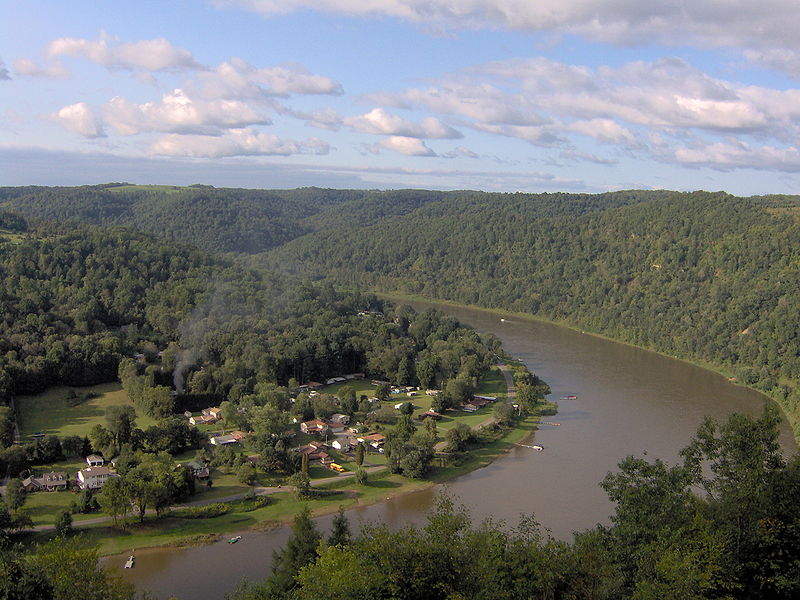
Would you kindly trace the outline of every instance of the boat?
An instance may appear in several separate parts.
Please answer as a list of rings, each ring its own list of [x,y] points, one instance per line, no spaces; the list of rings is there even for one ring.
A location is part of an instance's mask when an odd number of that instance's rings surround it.
[[[135,558],[132,554],[127,560],[124,566],[124,568],[129,569],[133,567]]]
[[[544,447],[540,445],[532,445],[531,448],[540,452],[544,450]]]
[[[230,538],[228,541],[229,544],[233,544],[237,542],[241,539],[241,535]]]
[[[560,400],[575,400],[579,397],[575,395],[568,395],[560,398]]]

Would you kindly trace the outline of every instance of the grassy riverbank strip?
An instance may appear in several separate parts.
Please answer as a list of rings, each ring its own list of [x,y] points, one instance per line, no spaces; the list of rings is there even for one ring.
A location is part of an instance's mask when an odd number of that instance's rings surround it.
[[[467,459],[459,466],[447,466],[437,459],[427,479],[416,480],[389,473],[387,469],[372,474],[364,486],[356,484],[352,477],[320,486],[311,498],[299,498],[290,490],[273,493],[259,498],[268,498],[268,505],[260,507],[253,506],[253,500],[239,500],[226,503],[230,505],[229,511],[211,518],[190,518],[178,516],[181,509],[159,519],[148,516],[142,524],[132,520],[125,531],[111,527],[108,522],[76,528],[76,534],[83,535],[91,544],[97,544],[101,556],[115,555],[146,547],[178,547],[212,543],[234,533],[268,530],[290,523],[295,515],[307,505],[316,517],[336,512],[341,506],[345,509],[375,504],[406,494],[426,489],[486,466],[511,450],[535,431],[540,417],[531,416],[517,423],[515,427],[502,431],[498,438],[484,446],[471,451]],[[29,541],[37,542],[51,539],[53,535],[51,531],[29,534]]]

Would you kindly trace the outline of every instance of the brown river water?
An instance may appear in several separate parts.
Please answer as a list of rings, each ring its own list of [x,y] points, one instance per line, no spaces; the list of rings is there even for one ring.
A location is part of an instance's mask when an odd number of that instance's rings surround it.
[[[448,493],[468,508],[476,520],[492,517],[515,525],[521,514],[532,514],[555,538],[570,539],[573,532],[607,522],[613,508],[598,483],[628,454],[675,461],[705,415],[722,421],[731,411],[758,415],[767,399],[756,392],[732,384],[722,376],[684,362],[547,323],[508,318],[503,323],[499,316],[488,311],[412,302],[418,310],[433,305],[482,332],[496,333],[506,349],[552,386],[551,400],[574,394],[578,399],[559,401],[559,414],[544,420],[560,423],[560,427],[542,426],[533,439],[545,448],[542,453],[520,446],[488,466],[458,478],[447,485]],[[126,557],[111,557],[104,562],[109,569],[120,569],[126,579],[163,600],[174,595],[182,600],[221,599],[244,577],[255,580],[268,576],[272,552],[284,544],[290,531],[284,527],[266,533],[244,532],[242,541],[232,545],[222,542],[188,549],[138,549],[134,569],[121,570]],[[423,522],[441,486],[348,511],[353,530],[362,522],[380,522],[395,527]],[[781,444],[788,455],[798,451],[787,422],[781,426]],[[322,531],[329,532],[332,515],[317,520]]]

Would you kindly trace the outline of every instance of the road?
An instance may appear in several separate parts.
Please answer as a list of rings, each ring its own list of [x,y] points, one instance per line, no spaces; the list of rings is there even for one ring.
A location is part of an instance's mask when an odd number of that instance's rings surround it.
[[[165,510],[179,509],[183,508],[235,501],[244,499],[249,492],[226,496],[201,499],[172,506]],[[257,496],[267,495],[282,492],[291,491],[292,486],[256,486],[252,488]],[[354,477],[355,472],[347,472],[335,476],[312,480],[312,487],[319,487],[326,484]],[[104,516],[95,518],[77,521],[73,522],[73,529],[112,521],[110,517]],[[53,530],[55,525],[41,525],[25,530],[39,532]],[[373,473],[385,469],[385,465],[373,465],[365,468],[368,473]],[[155,511],[151,509],[145,512],[146,515],[154,515]]]

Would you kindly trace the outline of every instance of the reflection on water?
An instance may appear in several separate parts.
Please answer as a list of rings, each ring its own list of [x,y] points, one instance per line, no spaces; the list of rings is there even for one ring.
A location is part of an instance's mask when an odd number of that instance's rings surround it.
[[[543,426],[535,435],[536,443],[545,446],[544,452],[518,447],[488,467],[472,472],[448,484],[448,489],[478,520],[491,517],[515,524],[521,514],[531,514],[556,537],[568,539],[573,532],[607,521],[612,507],[597,483],[628,453],[675,461],[705,415],[722,421],[730,412],[760,413],[766,398],[758,393],[734,385],[718,374],[663,356],[553,325],[516,319],[504,322],[488,311],[440,307],[480,331],[496,333],[506,349],[551,385],[554,400],[573,393],[578,399],[561,401],[558,416],[547,419],[561,423],[561,427]],[[136,568],[122,572],[126,578],[164,598],[174,595],[186,599],[219,599],[243,578],[260,579],[268,574],[272,551],[284,545],[289,530],[283,528],[266,533],[245,533],[241,542],[233,545],[221,543],[190,549],[156,549],[137,551]],[[437,494],[436,488],[402,496],[378,505],[354,509],[348,513],[355,530],[360,522],[382,522],[394,527],[422,523]],[[781,430],[781,444],[788,453],[798,450],[785,421]],[[121,567],[125,557],[114,557],[107,562],[112,568]],[[322,530],[330,530],[331,515],[318,520]],[[419,310],[430,304],[414,302]]]

